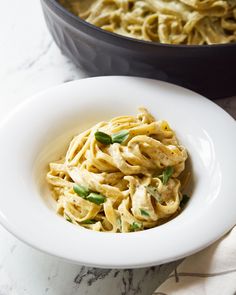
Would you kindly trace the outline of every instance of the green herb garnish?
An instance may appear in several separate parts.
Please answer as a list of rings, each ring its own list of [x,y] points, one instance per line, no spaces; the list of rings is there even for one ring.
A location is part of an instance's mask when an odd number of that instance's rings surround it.
[[[129,135],[129,131],[125,130],[123,130],[119,132],[112,135],[112,143],[121,143],[125,141],[128,137]]]
[[[74,184],[73,189],[76,194],[83,198],[86,198],[89,194],[90,193],[88,189],[80,185],[76,184]]]
[[[66,220],[71,223],[72,223],[72,219],[66,214],[65,213]]]
[[[180,203],[180,204],[181,209],[185,208],[184,207],[188,202],[190,198],[188,195],[184,194]]]
[[[130,231],[134,231],[141,230],[142,226],[142,225],[136,222],[133,222],[130,227]]]
[[[163,170],[162,175],[159,176],[160,179],[162,179],[162,182],[165,186],[166,185],[169,179],[172,175],[174,171],[174,168],[170,166],[169,166]]]
[[[140,207],[140,211],[141,215],[146,216],[148,216],[149,218],[150,215],[147,211],[141,208]]]
[[[155,198],[157,202],[161,202],[162,201],[162,197],[161,196],[158,192],[157,188],[149,185],[150,186],[146,186],[146,190],[149,194]]]
[[[108,145],[112,143],[112,139],[111,136],[103,132],[99,131],[98,130],[95,134],[95,136],[96,140],[104,144]]]
[[[81,222],[83,224],[93,224],[97,222],[96,220],[92,219],[88,219]]]
[[[91,192],[90,190],[80,185],[76,184],[73,187],[74,192],[78,195],[84,199],[96,204],[99,205],[105,202],[106,201],[106,197],[98,193]]]
[[[123,130],[119,132],[111,135],[111,136],[103,132],[99,131],[95,132],[95,136],[96,140],[104,144],[108,145],[114,143],[121,143],[127,139],[129,135],[129,131],[125,130]]]
[[[91,193],[86,197],[86,201],[87,200],[98,205],[99,205],[105,202],[106,201],[106,197],[100,194],[96,193]]]

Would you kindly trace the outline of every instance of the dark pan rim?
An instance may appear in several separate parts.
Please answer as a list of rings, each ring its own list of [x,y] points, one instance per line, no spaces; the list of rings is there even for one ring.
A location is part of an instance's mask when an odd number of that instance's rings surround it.
[[[121,35],[101,29],[101,28],[89,23],[77,16],[73,14],[65,8],[55,0],[40,0],[46,2],[49,7],[54,11],[56,8],[57,13],[77,29],[82,29],[77,25],[82,25],[86,28],[90,28],[91,30],[96,32],[101,33],[106,37],[116,38],[112,40],[125,42],[130,44],[137,45],[141,45],[151,47],[156,47],[180,49],[185,49],[190,48],[188,49],[208,50],[209,48],[213,49],[236,47],[236,43],[215,44],[209,45],[189,45],[169,44],[159,43],[137,39]]]

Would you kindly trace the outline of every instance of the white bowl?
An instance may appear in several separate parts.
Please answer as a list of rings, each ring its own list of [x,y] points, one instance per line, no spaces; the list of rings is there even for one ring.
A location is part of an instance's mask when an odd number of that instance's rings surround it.
[[[107,268],[132,268],[156,265],[181,258],[198,251],[212,243],[230,229],[236,223],[236,203],[234,182],[236,162],[236,131],[234,119],[212,102],[201,96],[185,89],[162,82],[147,79],[127,77],[98,77],[67,83],[38,94],[17,107],[0,125],[0,177],[1,181],[0,210],[0,222],[14,235],[31,246],[53,255],[81,264]],[[194,182],[190,202],[181,214],[168,223],[146,231],[124,234],[95,232],[72,225],[55,213],[55,205],[45,180],[48,163],[62,155],[73,135],[99,121],[125,114],[135,114],[139,105],[148,108],[157,119],[166,119],[175,131],[181,143],[185,145],[190,155]]]

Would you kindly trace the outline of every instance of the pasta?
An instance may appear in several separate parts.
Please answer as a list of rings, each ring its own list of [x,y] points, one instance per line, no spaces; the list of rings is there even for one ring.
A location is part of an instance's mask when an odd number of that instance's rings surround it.
[[[50,163],[50,170],[47,174],[47,180],[51,187],[53,195],[57,202],[57,212],[73,224],[98,231],[127,232],[152,228],[165,222],[177,215],[186,199],[180,191],[181,183],[178,177],[185,168],[185,162],[187,158],[186,149],[178,143],[175,134],[166,121],[156,121],[152,115],[144,108],[140,108],[138,116],[122,116],[114,118],[107,122],[101,122],[73,138],[66,153],[65,157],[55,162]]]
[[[236,0],[135,0],[60,0],[59,2],[74,14],[80,17],[88,22],[105,30],[126,36],[143,40],[171,44],[177,44],[200,45],[209,44],[228,43],[236,41]]]

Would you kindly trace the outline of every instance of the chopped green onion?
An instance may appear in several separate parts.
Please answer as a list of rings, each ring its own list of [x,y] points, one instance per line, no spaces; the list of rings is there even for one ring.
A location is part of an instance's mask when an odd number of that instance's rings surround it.
[[[89,194],[90,193],[88,189],[80,185],[76,184],[74,184],[73,189],[76,194],[83,198],[86,198]]]
[[[98,205],[99,205],[105,202],[106,201],[106,197],[100,194],[95,193],[91,193],[86,197],[86,201],[87,200]]]
[[[183,209],[188,202],[190,198],[188,195],[184,194],[180,203],[180,204],[181,209]]]
[[[130,227],[130,230],[133,231],[140,230],[142,227],[142,225],[138,223],[134,222],[133,222]]]
[[[146,216],[148,216],[149,218],[150,214],[148,212],[141,208],[140,207],[140,211],[141,215]]]
[[[97,131],[96,133],[95,131],[95,136],[96,140],[104,144],[108,145],[112,143],[112,139],[111,136],[103,132],[99,131]]]
[[[165,185],[166,185],[169,179],[172,175],[174,171],[174,168],[170,166],[168,166],[168,167],[164,169],[162,175],[161,175],[158,177],[162,179],[162,183]]]
[[[123,130],[119,132],[112,135],[112,143],[121,143],[125,141],[128,137],[129,135],[129,131],[125,130]]]
[[[155,198],[157,202],[161,202],[162,201],[162,197],[161,196],[158,192],[157,188],[149,185],[150,186],[146,186],[146,190],[149,194]]]
[[[92,219],[88,219],[81,222],[83,224],[93,224],[97,222],[96,220]]]

